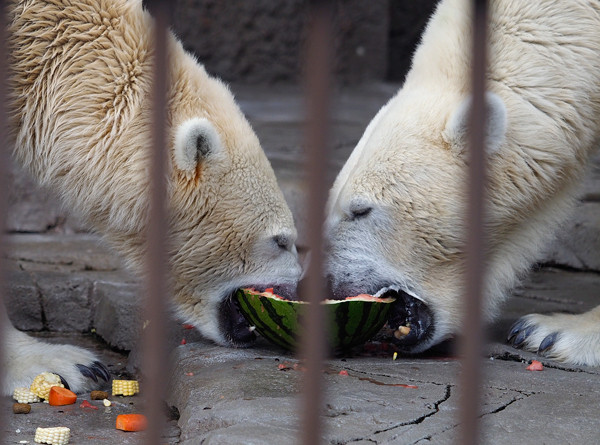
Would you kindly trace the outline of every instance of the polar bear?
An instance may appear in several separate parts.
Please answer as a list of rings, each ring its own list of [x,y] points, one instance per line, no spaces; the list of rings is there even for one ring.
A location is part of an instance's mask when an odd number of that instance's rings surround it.
[[[398,345],[408,352],[421,352],[461,330],[465,230],[467,118],[470,100],[471,9],[468,0],[442,0],[432,17],[413,58],[413,64],[401,89],[375,116],[336,179],[330,193],[326,231],[329,244],[328,271],[334,294],[339,298],[360,293],[394,293],[398,298],[390,324],[412,328],[398,331]],[[485,318],[492,319],[508,293],[531,264],[550,235],[570,210],[587,158],[600,141],[600,3],[596,0],[568,0],[557,2],[538,0],[491,0],[490,11],[486,106],[488,119],[485,126],[489,174],[486,227],[489,239],[484,302]],[[600,307],[582,315],[529,315],[517,322],[509,334],[514,345],[574,364],[600,365]]]
[[[59,192],[67,205],[74,207],[119,252],[134,271],[141,271],[145,248],[145,230],[148,211],[150,126],[152,109],[151,92],[153,71],[152,18],[142,7],[141,0],[100,0],[48,1],[13,0],[8,3],[9,43],[9,129],[16,159],[43,184]],[[169,35],[168,94],[167,127],[169,156],[168,199],[170,214],[169,249],[175,310],[184,322],[193,324],[203,335],[221,345],[245,346],[252,341],[254,335],[231,302],[231,294],[241,286],[265,287],[275,285],[293,289],[301,273],[295,246],[296,232],[290,211],[278,187],[275,176],[255,134],[226,86],[210,76],[173,36]],[[15,386],[27,386],[38,372],[51,371],[60,374],[76,392],[87,389],[96,378],[109,376],[91,352],[73,346],[44,344],[11,327],[7,320],[7,359],[3,393],[10,393]]]

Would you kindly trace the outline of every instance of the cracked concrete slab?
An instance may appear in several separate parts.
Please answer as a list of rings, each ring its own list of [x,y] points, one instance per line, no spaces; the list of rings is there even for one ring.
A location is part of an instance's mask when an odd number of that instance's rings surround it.
[[[293,366],[299,362],[292,356],[267,345],[249,350],[233,351],[200,342],[179,347],[172,353],[174,366],[168,403],[177,406],[180,412],[181,443],[227,444],[258,443],[296,443],[299,424],[299,402],[303,373]],[[456,443],[460,394],[456,385],[461,363],[451,358],[402,358],[394,361],[390,358],[361,357],[327,360],[323,375],[324,397],[323,417],[324,427],[324,443],[335,444],[366,443],[389,443],[406,444],[430,441],[434,443]],[[563,413],[570,422],[572,417],[576,430],[570,432],[582,443],[593,443],[597,435],[597,404],[588,409],[600,395],[598,373],[547,367],[543,372],[526,371],[527,362],[486,359],[482,364],[485,378],[481,414],[484,443],[515,443],[533,443],[530,439],[537,437],[537,443],[573,443],[566,439],[569,428],[563,420],[555,429],[553,413]],[[347,370],[348,376],[339,375],[339,370]]]

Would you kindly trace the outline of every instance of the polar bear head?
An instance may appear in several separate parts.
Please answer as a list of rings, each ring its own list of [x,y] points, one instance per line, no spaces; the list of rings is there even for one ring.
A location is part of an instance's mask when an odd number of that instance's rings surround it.
[[[292,296],[301,272],[295,245],[297,234],[291,213],[278,186],[274,172],[263,151],[257,137],[241,111],[228,87],[219,80],[209,76],[191,55],[185,53],[178,42],[172,39],[170,60],[167,120],[166,124],[169,154],[168,202],[170,215],[169,228],[169,255],[175,311],[184,322],[194,325],[204,336],[222,345],[247,346],[255,337],[234,302],[233,296],[237,289],[244,287],[259,289],[275,286],[280,294]],[[131,156],[125,161],[128,170],[135,170],[135,180],[128,176],[119,187],[118,199],[126,203],[129,213],[116,211],[108,229],[109,239],[124,255],[134,270],[143,271],[145,218],[147,201],[138,198],[151,187],[146,170],[148,151],[143,149],[150,137],[149,125],[142,125],[132,129],[122,140]],[[144,116],[151,117],[151,101],[148,101]],[[120,177],[112,181],[115,190]],[[114,227],[120,230],[115,237]]]
[[[440,2],[426,29],[402,89],[377,113],[337,178],[330,195],[327,234],[330,242],[329,275],[337,298],[360,293],[391,292],[397,297],[391,323],[397,326],[410,325],[410,334],[400,333],[399,343],[406,351],[418,352],[461,330],[465,264],[465,215],[467,184],[467,124],[470,107],[471,37],[470,1],[446,0]],[[526,271],[570,209],[578,178],[593,147],[597,147],[599,106],[597,80],[589,81],[586,76],[591,73],[598,79],[597,27],[588,6],[576,9],[567,21],[559,10],[541,8],[542,2],[494,2],[490,9],[487,81],[485,134],[487,145],[486,231],[487,243],[483,299],[485,315],[490,319],[522,273]],[[586,35],[581,46],[563,51],[560,41],[542,31],[549,28],[566,30],[584,21]],[[535,42],[543,41],[548,50],[540,52]],[[576,95],[570,85],[578,85]]]
[[[201,101],[193,96],[185,99],[186,107],[178,106],[173,116],[172,136],[171,221],[172,261],[176,307],[182,317],[197,327],[204,335],[220,344],[245,345],[255,337],[232,301],[232,294],[240,287],[253,287],[257,289],[276,287],[281,294],[293,293],[300,274],[295,242],[297,236],[291,213],[277,184],[274,173],[252,129],[240,111],[228,89],[218,80],[206,77],[202,81],[203,96]]]
[[[466,97],[444,107],[443,98],[430,102],[422,93],[401,94],[387,104],[373,120],[336,180],[331,192],[328,206],[327,235],[330,244],[328,270],[335,298],[342,298],[363,293],[392,295],[397,298],[391,324],[411,326],[411,333],[398,342],[408,352],[419,352],[440,341],[455,331],[460,317],[460,299],[462,294],[467,127],[470,99]],[[488,152],[493,153],[500,149],[505,139],[507,118],[504,103],[496,94],[487,93],[488,124]],[[404,109],[416,111],[410,115]]]

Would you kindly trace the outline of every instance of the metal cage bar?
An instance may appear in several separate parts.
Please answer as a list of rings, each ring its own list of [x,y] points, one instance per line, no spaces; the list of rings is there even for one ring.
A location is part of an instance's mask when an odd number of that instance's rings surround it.
[[[311,257],[307,275],[307,284],[302,290],[302,299],[310,303],[305,321],[300,354],[306,359],[306,371],[303,384],[301,438],[304,445],[312,445],[322,442],[321,408],[323,403],[322,388],[322,366],[326,351],[326,330],[323,307],[320,303],[322,296],[326,294],[326,284],[323,272],[324,257],[323,252],[323,228],[327,195],[327,170],[330,151],[328,136],[330,129],[330,111],[332,52],[331,1],[312,1],[310,7],[309,28],[306,67],[306,90],[307,124],[305,137],[306,145],[306,170],[308,209],[308,245]]]
[[[461,427],[457,442],[462,445],[473,445],[479,443],[480,435],[478,418],[480,409],[482,375],[481,364],[483,348],[482,301],[484,290],[485,262],[485,253],[484,210],[486,167],[484,131],[486,116],[484,97],[487,48],[487,0],[473,0],[473,22],[471,74],[472,90],[472,106],[470,111],[469,158],[467,186],[468,186],[468,199],[466,213],[466,266],[464,308],[464,317],[461,325],[466,327],[466,332],[461,340],[462,370],[459,382],[461,393],[460,415]]]
[[[4,256],[6,245],[5,225],[8,200],[7,180],[9,156],[8,139],[8,125],[6,101],[7,96],[7,50],[6,25],[7,21],[5,17],[6,1],[0,0],[0,59],[2,62],[0,64],[0,320],[4,323],[8,318],[5,312],[4,295],[6,287],[6,276],[4,264],[5,261]],[[0,388],[3,387],[4,380],[5,346],[5,338],[4,326],[0,326],[0,362],[2,366],[0,369]],[[0,413],[0,431],[4,431],[4,413]]]
[[[167,137],[165,125],[167,114],[167,68],[168,64],[167,43],[167,30],[169,19],[169,0],[154,0],[150,5],[155,17],[154,40],[153,110],[152,115],[150,171],[150,205],[147,232],[146,247],[147,251],[144,289],[146,294],[145,319],[149,321],[143,335],[143,360],[146,377],[145,389],[149,429],[141,443],[151,445],[159,445],[165,421],[162,402],[166,393],[165,384],[167,376],[166,363],[167,349],[165,340],[167,327],[164,315],[167,311],[167,300],[169,293],[167,255],[167,243],[168,221],[166,199],[167,187],[166,183],[167,169]]]

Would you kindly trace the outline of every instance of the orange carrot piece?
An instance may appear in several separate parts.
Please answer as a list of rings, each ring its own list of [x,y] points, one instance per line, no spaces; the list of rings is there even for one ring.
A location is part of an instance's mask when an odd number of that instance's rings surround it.
[[[122,414],[117,416],[116,421],[116,429],[124,431],[144,431],[147,427],[147,421],[146,417],[142,414]]]
[[[526,370],[533,371],[541,371],[544,369],[543,365],[540,361],[536,360],[532,360],[531,364],[528,366],[527,366]]]
[[[62,387],[56,386],[52,386],[49,392],[48,403],[53,406],[60,406],[74,404],[77,399],[77,395],[73,392],[68,389]]]

